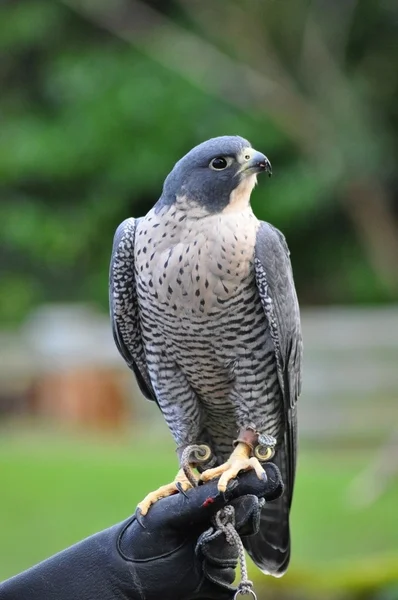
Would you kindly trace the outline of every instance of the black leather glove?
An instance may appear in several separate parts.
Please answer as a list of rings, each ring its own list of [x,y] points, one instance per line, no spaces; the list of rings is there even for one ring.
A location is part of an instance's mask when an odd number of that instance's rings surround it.
[[[151,508],[140,524],[134,516],[121,523],[94,535],[46,560],[38,565],[0,584],[0,600],[213,600],[225,600],[233,598],[234,590],[232,586],[237,562],[237,548],[226,541],[224,534],[212,525],[214,514],[228,503],[235,507],[236,527],[241,536],[253,534],[258,528],[260,511],[259,498],[270,501],[282,495],[283,485],[277,467],[270,462],[264,466],[268,477],[261,482],[253,472],[244,473],[229,485],[225,493],[218,492],[215,481],[159,501]]]

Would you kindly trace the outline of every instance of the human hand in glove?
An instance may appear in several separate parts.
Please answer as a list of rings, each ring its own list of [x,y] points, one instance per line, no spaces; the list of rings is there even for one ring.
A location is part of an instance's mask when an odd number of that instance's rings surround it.
[[[251,535],[257,531],[262,500],[271,501],[282,495],[283,486],[278,469],[271,463],[266,463],[264,467],[267,477],[260,481],[254,472],[243,473],[229,485],[225,493],[218,492],[217,481],[212,481],[183,493],[179,493],[159,501],[151,507],[147,515],[141,520],[133,516],[125,521],[92,536],[57,554],[34,567],[0,584],[0,600],[231,600],[235,591],[233,585],[239,549],[227,541],[223,532],[214,525],[214,515],[228,504],[235,508],[235,526],[240,536]]]

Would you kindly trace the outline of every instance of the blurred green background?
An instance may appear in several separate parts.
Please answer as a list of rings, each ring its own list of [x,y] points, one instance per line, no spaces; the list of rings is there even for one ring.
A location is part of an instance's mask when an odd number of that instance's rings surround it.
[[[0,579],[11,575],[71,543],[128,515],[147,491],[170,479],[175,469],[174,449],[155,407],[143,403],[128,372],[115,352],[106,315],[108,269],[113,233],[123,218],[144,214],[159,197],[162,183],[175,162],[196,143],[217,135],[240,134],[271,159],[274,177],[260,182],[252,198],[256,216],[271,222],[284,232],[289,244],[303,316],[306,357],[301,419],[301,455],[293,517],[293,558],[289,575],[277,581],[252,573],[266,598],[351,598],[363,600],[394,600],[398,599],[397,444],[398,274],[398,3],[394,0],[122,0],[115,2],[80,0],[3,0],[0,15],[1,68],[0,231],[2,242],[0,292],[0,474]],[[154,434],[153,447],[143,461],[139,431],[144,427]],[[160,439],[169,450],[156,452]]]

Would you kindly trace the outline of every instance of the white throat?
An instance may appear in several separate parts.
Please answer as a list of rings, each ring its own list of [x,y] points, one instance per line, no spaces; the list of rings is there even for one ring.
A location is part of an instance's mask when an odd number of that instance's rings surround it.
[[[251,193],[257,182],[257,177],[256,173],[244,178],[239,185],[235,188],[231,194],[229,203],[222,212],[224,213],[235,212],[241,212],[248,209],[250,205],[250,201]]]

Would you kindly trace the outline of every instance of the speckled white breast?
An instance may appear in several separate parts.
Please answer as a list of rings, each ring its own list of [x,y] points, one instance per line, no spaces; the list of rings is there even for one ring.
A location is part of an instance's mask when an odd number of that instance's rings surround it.
[[[249,207],[240,211],[227,211],[212,216],[198,211],[186,210],[185,199],[180,199],[174,206],[162,208],[157,214],[154,209],[138,224],[136,237],[135,256],[137,274],[142,283],[157,300],[174,308],[174,312],[186,311],[198,313],[206,313],[220,306],[218,299],[222,301],[235,295],[241,285],[252,273],[255,240],[259,222]]]

